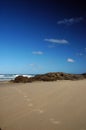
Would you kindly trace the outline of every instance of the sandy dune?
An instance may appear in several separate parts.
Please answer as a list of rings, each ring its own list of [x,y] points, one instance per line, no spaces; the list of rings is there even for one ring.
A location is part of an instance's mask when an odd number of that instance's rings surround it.
[[[14,83],[0,83],[0,128],[2,128],[2,130],[86,130],[86,80],[80,80],[78,81],[65,81],[47,82],[43,82],[25,83],[27,84],[19,83],[20,84]]]

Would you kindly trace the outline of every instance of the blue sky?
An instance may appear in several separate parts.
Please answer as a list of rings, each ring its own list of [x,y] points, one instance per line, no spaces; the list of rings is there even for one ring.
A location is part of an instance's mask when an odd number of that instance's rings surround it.
[[[0,3],[0,73],[38,73],[57,72],[78,73],[82,73],[86,72],[86,10],[86,6],[85,2],[80,0],[78,3],[72,0],[68,1],[69,0],[49,0],[51,1],[45,0],[11,0],[1,0]]]

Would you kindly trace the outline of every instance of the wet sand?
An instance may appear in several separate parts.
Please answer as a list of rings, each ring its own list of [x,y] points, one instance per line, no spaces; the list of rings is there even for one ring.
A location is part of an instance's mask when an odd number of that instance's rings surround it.
[[[14,83],[6,83],[0,82],[0,128],[3,130],[86,130],[86,80],[80,80],[76,81],[63,81],[47,82],[43,82],[23,83],[18,83],[20,84]]]

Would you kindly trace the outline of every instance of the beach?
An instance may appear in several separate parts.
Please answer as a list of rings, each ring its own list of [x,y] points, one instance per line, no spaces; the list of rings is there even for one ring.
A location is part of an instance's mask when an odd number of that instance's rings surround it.
[[[86,130],[86,79],[82,79],[84,80],[76,80],[72,81],[68,80],[64,80],[52,81],[48,82],[38,81],[30,83],[18,83],[4,82],[0,82],[0,126],[1,130]]]

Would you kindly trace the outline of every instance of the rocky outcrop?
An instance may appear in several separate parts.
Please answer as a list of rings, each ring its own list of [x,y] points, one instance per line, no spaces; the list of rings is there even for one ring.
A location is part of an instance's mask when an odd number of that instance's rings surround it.
[[[63,80],[76,80],[85,79],[86,77],[86,73],[82,74],[71,74],[60,72],[56,72],[52,73],[48,73],[40,75],[37,75],[33,77],[28,78],[28,77],[19,76],[15,78],[13,82],[18,83],[23,83],[37,81],[50,81]]]
[[[16,77],[16,79],[15,77],[14,82],[18,83],[22,82],[23,83],[28,82],[28,77],[20,76]]]
[[[84,73],[82,74],[85,79],[86,77],[86,73]]]

